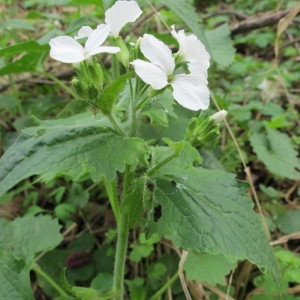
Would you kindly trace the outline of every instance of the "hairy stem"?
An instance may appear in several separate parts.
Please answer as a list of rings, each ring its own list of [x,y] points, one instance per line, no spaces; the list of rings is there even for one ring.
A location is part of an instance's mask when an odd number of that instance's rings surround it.
[[[156,165],[147,171],[146,174],[149,176],[153,175],[155,172],[168,163],[175,158],[178,157],[179,154],[176,150],[175,152],[164,159]]]
[[[117,193],[116,182],[115,181],[109,182],[104,176],[103,181],[103,183],[105,187],[110,203],[111,206],[118,225],[120,218],[120,209],[118,201]]]

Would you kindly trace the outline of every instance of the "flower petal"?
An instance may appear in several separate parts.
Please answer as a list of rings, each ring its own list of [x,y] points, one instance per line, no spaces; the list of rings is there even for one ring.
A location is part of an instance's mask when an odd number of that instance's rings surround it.
[[[60,36],[50,40],[49,44],[51,48],[50,52],[50,56],[55,59],[62,62],[67,63],[77,63],[82,61],[85,59],[84,52],[85,52],[83,47],[73,38],[68,36]]]
[[[116,3],[110,8],[105,12],[105,23],[109,25],[112,36],[116,37],[118,36],[121,29],[121,28],[129,22],[133,22],[140,16],[142,12],[138,5],[135,1],[116,1]]]
[[[143,60],[139,59],[135,60],[131,63],[134,67],[137,74],[144,82],[150,85],[153,89],[158,90],[162,89],[163,88],[168,85],[167,76],[165,72],[158,66],[148,62],[143,61]]]
[[[88,52],[92,52],[101,45],[102,45],[104,41],[105,41],[109,34],[109,27],[107,26],[100,26],[93,30],[93,31],[88,38],[85,44],[85,50]]]
[[[201,109],[204,110],[208,108],[209,104],[209,90],[206,84],[202,82],[200,77],[187,74],[181,74],[175,76],[172,82],[170,83],[173,88],[173,96],[176,101],[181,105],[186,108],[196,111]]]
[[[121,49],[119,47],[107,46],[100,46],[97,48],[95,48],[91,50],[88,54],[88,56],[90,56],[100,53],[115,53],[120,52]]]
[[[73,37],[77,40],[78,39],[89,37],[90,35],[93,31],[93,29],[89,26],[83,26],[83,28],[82,26],[78,32],[78,35]]]
[[[177,34],[173,25],[171,33],[177,40],[179,44],[179,50],[178,52],[181,57],[182,55],[182,60],[190,62],[197,62],[202,64],[204,69],[208,69],[210,65],[210,56],[208,52],[206,51],[205,47],[199,39],[193,34],[192,34],[188,36],[185,35],[184,30],[180,30]]]
[[[200,76],[201,78],[201,80],[205,81],[207,84],[207,79],[208,73],[207,75],[207,70],[203,65],[202,63],[196,62],[192,62],[194,63],[189,63],[187,64],[191,75]]]
[[[154,64],[158,65],[159,66],[164,70],[167,75],[172,75],[175,68],[175,61],[172,55],[172,53],[168,46],[150,34],[144,34],[143,38],[141,39],[140,48],[141,46],[141,51],[148,60]]]

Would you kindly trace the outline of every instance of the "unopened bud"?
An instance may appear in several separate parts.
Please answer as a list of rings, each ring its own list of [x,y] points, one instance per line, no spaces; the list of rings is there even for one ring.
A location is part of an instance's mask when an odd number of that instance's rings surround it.
[[[227,113],[227,111],[226,110],[222,110],[212,115],[210,118],[214,120],[216,124],[219,124],[220,122],[225,120]]]
[[[115,38],[114,41],[115,46],[119,47],[121,51],[116,53],[116,55],[119,61],[122,63],[126,70],[130,69],[129,68],[129,63],[130,57],[128,49],[122,38],[119,36]]]
[[[91,81],[92,81],[94,86],[98,91],[102,91],[103,89],[103,71],[100,64],[94,62],[88,65],[89,77]]]
[[[71,84],[73,87],[79,98],[83,100],[87,100],[89,97],[88,91],[87,90],[81,82],[76,76],[71,82]]]

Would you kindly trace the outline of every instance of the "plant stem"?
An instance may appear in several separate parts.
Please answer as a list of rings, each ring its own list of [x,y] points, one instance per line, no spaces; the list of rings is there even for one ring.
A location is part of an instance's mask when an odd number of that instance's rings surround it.
[[[69,87],[60,80],[51,74],[47,72],[39,72],[46,77],[47,77],[56,83],[67,92],[75,99],[79,98],[78,97],[70,87]]]
[[[178,153],[176,150],[175,152],[164,159],[156,165],[147,171],[146,174],[149,176],[153,175],[156,171],[168,163],[175,158],[178,157]]]
[[[133,88],[131,78],[129,78],[129,83],[131,95],[130,106],[130,110],[129,114],[130,120],[130,136],[134,136],[136,133],[136,127],[137,129],[136,122],[135,105],[136,100],[135,95],[137,95],[133,92]]]
[[[39,265],[35,264],[34,263],[33,269],[36,273],[46,280],[59,294],[61,296],[65,298],[71,298],[55,281],[46,273],[41,269]]]
[[[115,293],[115,300],[124,300],[124,283],[125,265],[127,248],[129,232],[129,216],[127,210],[121,210],[119,222],[117,225],[117,242],[115,259],[114,272],[114,280],[113,289]],[[131,165],[126,165],[124,175],[122,198],[122,201],[126,195],[131,189],[131,183],[133,179],[133,174],[131,171]]]
[[[178,278],[179,276],[177,272],[172,276],[173,277],[169,279],[168,282],[164,283],[166,284],[162,286],[149,300],[154,300],[160,297]]]
[[[114,283],[113,288],[115,292],[115,300],[123,300],[124,294],[124,281],[125,267],[126,253],[128,241],[129,230],[128,221],[128,216],[126,212],[121,213],[118,225],[118,236],[117,240],[116,253],[114,269]]]
[[[104,176],[103,181],[109,200],[116,219],[117,224],[119,224],[120,218],[120,209],[118,201],[116,184],[115,181],[109,182]]]
[[[125,134],[117,122],[111,114],[108,114],[107,116],[113,126],[118,133],[119,135],[124,136],[125,136]]]

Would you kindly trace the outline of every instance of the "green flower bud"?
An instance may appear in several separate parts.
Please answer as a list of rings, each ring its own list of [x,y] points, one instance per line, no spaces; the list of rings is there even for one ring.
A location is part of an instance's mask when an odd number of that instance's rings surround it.
[[[189,123],[188,125],[187,132],[184,139],[191,143],[192,146],[197,147],[202,146],[214,140],[220,135],[219,126],[215,121],[214,119],[209,116],[205,113],[201,113],[199,117],[197,118],[192,118]]]
[[[114,39],[114,45],[120,48],[121,50],[121,51],[116,53],[116,55],[119,61],[122,63],[126,70],[130,69],[129,68],[129,62],[130,58],[129,51],[126,45],[123,40],[120,36],[119,36]]]
[[[103,77],[104,79],[103,71],[100,64],[98,63],[93,62],[92,64],[88,64],[88,69],[90,81],[92,82],[94,86],[98,91],[102,91],[103,89]]]
[[[79,98],[83,100],[87,100],[89,98],[89,94],[87,90],[81,82],[77,77],[76,77],[72,79],[71,84],[73,87]]]

